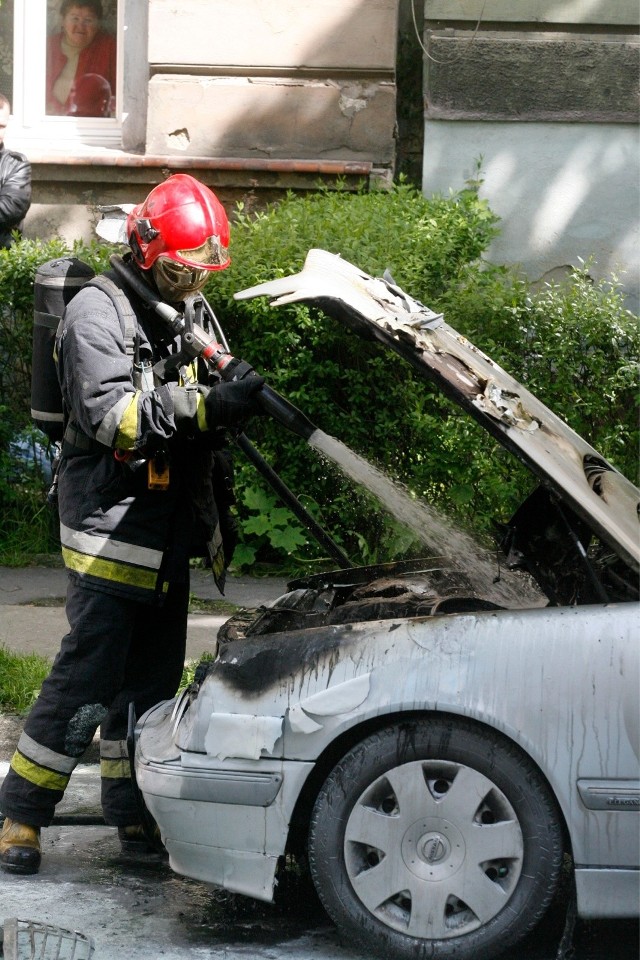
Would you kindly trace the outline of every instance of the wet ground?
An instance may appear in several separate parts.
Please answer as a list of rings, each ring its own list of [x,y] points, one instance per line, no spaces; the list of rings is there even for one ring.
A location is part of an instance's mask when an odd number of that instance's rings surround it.
[[[289,907],[272,908],[243,898],[236,898],[173,874],[166,863],[135,863],[122,858],[114,829],[70,826],[43,830],[43,865],[37,878],[0,875],[0,917],[17,916],[52,923],[90,935],[97,945],[93,960],[224,960],[239,958],[312,958],[322,960],[358,958],[362,956],[343,947],[330,926],[318,912],[301,908],[295,916]]]
[[[308,881],[292,870],[285,873],[277,904],[272,905],[236,896],[175,875],[165,861],[132,862],[121,855],[115,831],[109,827],[76,825],[51,827],[43,832],[43,864],[39,876],[18,877],[0,873],[0,923],[11,916],[51,923],[92,936],[96,945],[94,960],[255,960],[364,960],[370,957],[345,943],[327,920]],[[563,952],[557,952],[564,931],[565,901],[558,899],[543,924],[516,949],[504,955],[504,960],[613,960],[638,960],[637,924],[632,922],[578,923]]]
[[[17,877],[0,872],[0,926],[11,917],[50,923],[92,936],[96,946],[93,960],[370,960],[370,956],[345,943],[325,915],[309,882],[293,871],[286,872],[273,905],[233,895],[175,875],[166,862],[133,862],[122,857],[114,828],[57,824],[43,831],[43,863],[39,876]],[[503,956],[504,960],[637,960],[640,953],[637,922],[578,922],[559,953],[565,927],[566,899],[558,898],[542,924],[518,947]],[[28,606],[39,598],[60,598],[64,593],[64,571],[0,571],[0,640],[17,650],[50,653],[43,645],[58,640],[65,628],[53,618],[64,615],[61,608]],[[98,756],[90,747],[90,756],[77,768],[57,813],[63,818],[100,818]],[[254,607],[274,599],[284,591],[284,581],[238,582],[231,583],[227,600]],[[22,726],[21,718],[0,715],[0,782],[4,776]],[[209,641],[216,625],[191,617],[195,648],[201,653],[200,639],[206,631]],[[195,578],[195,595],[210,598],[211,587],[209,580]],[[43,622],[36,625],[33,619],[40,610]]]

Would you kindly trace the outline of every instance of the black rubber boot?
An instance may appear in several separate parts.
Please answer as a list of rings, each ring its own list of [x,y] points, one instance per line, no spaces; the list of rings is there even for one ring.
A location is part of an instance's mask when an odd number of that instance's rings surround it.
[[[118,835],[122,853],[129,857],[139,858],[147,860],[152,859],[163,859],[168,855],[161,841],[158,827],[154,828],[153,838],[149,838],[142,824],[137,824],[118,828]]]

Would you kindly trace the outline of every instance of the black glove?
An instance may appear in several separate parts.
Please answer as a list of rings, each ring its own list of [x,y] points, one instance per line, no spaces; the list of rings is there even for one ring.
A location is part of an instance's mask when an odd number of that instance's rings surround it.
[[[261,413],[261,408],[255,397],[265,382],[264,378],[259,376],[248,376],[241,380],[226,382],[221,382],[210,389],[205,401],[205,406],[207,422],[210,429],[221,426],[226,427],[235,427],[241,425],[251,417]]]

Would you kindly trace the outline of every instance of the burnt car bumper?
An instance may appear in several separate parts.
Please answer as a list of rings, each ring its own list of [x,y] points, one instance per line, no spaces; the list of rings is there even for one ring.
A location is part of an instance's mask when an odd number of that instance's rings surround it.
[[[286,761],[264,758],[257,760],[221,760],[208,755],[178,752],[172,747],[173,735],[172,716],[177,700],[158,704],[142,717],[136,728],[136,780],[147,808],[160,827],[163,842],[168,852],[171,866],[178,873],[261,899],[271,900],[278,861],[284,852],[293,809],[299,793],[313,766],[311,762]],[[150,759],[144,754],[148,749],[158,758],[158,746],[164,739],[167,750],[165,759]]]

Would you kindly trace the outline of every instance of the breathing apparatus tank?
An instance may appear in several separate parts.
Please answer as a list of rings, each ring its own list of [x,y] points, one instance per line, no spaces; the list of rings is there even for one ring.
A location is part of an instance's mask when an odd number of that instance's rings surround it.
[[[56,331],[66,306],[84,284],[94,276],[94,271],[88,264],[72,256],[51,260],[39,266],[36,272],[34,283],[34,309],[31,388],[31,416],[35,424],[53,442],[61,442],[63,434],[63,406],[54,357]]]

